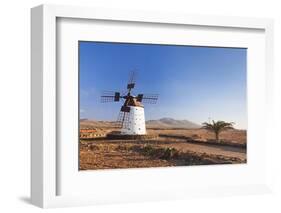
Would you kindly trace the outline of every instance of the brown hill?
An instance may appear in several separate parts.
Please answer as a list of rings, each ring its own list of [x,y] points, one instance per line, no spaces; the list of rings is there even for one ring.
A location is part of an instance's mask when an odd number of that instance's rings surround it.
[[[187,120],[178,120],[171,118],[162,118],[158,120],[150,120],[146,121],[146,124],[148,128],[165,128],[169,129],[180,128],[191,129],[200,128],[201,126],[197,124]]]
[[[109,128],[113,126],[114,126],[114,122],[108,121],[100,121],[92,120],[84,119],[80,119],[80,127],[81,129],[92,128]]]
[[[160,118],[162,119],[154,120],[150,120],[146,121],[146,124],[147,128],[151,128],[170,129],[175,129],[180,128],[189,129],[193,129],[200,128],[200,125],[197,124],[187,120],[178,120],[171,118]],[[108,128],[113,127],[115,122],[111,121],[100,121],[84,119],[80,119],[80,127],[81,129],[88,128]]]

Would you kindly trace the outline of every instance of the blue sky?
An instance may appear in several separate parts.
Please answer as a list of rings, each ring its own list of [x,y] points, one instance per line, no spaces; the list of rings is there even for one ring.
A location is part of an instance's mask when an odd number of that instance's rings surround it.
[[[210,119],[236,122],[235,128],[246,129],[247,125],[246,103],[246,67],[247,49],[239,48],[224,48],[206,47],[146,44],[107,43],[103,42],[91,42],[79,41],[79,48],[80,92],[80,118],[85,118],[99,120],[116,120],[118,116],[122,102],[104,103],[100,103],[100,96],[103,90],[120,91],[125,91],[130,71],[136,69],[137,71],[137,78],[134,93],[155,93],[160,95],[157,104],[153,105],[145,104],[145,112],[146,120],[157,119],[164,117],[170,117],[176,119],[186,119],[199,124]]]

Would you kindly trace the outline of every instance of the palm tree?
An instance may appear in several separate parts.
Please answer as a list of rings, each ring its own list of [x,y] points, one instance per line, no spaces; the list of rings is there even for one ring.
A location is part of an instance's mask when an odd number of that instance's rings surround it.
[[[230,129],[234,129],[233,127],[234,123],[233,122],[229,122],[228,124],[228,122],[220,121],[215,122],[213,119],[211,124],[211,122],[207,123],[207,122],[202,123],[202,128],[206,129],[207,130],[211,131],[215,133],[216,141],[219,142],[219,134],[223,131],[229,130]]]

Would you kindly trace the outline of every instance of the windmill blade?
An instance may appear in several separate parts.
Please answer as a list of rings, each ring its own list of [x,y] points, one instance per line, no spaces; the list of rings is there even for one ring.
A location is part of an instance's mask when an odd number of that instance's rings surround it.
[[[138,94],[136,98],[138,102],[142,102],[143,98],[143,94]]]
[[[104,96],[114,96],[115,95],[115,91],[103,90],[105,91],[102,91],[101,95]]]
[[[134,70],[132,70],[129,74],[129,79],[128,83],[135,83],[137,75],[137,72]]]
[[[129,75],[129,80],[127,85],[127,89],[129,89],[129,90],[134,88],[136,79],[136,71],[131,71]]]
[[[122,112],[126,112],[129,113],[130,111],[130,107],[126,106],[122,106],[120,111]]]
[[[137,98],[140,97],[142,97],[141,100],[142,103],[155,104],[156,104],[157,100],[158,100],[158,96],[160,95],[157,94],[139,94]]]
[[[115,92],[114,101],[117,102],[120,100],[120,92]]]
[[[101,101],[102,103],[111,102],[118,102],[120,99],[120,94],[119,92],[109,91],[103,91],[101,97]]]
[[[101,103],[114,102],[114,96],[101,96],[101,100],[100,98]]]
[[[129,123],[128,121],[129,117],[129,113],[128,112],[120,111],[119,115],[118,116],[117,122],[116,122],[118,127],[121,128],[126,128]]]

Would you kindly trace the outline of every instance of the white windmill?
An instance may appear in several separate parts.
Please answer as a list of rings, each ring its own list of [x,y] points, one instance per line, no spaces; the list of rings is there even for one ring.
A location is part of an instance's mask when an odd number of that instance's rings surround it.
[[[130,76],[129,81],[127,85],[127,90],[124,95],[120,95],[120,92],[114,92],[110,91],[104,92],[101,98],[101,102],[119,102],[120,100],[124,100],[124,104],[122,106],[119,114],[118,121],[121,126],[121,135],[146,135],[145,116],[143,103],[155,104],[158,98],[158,94],[143,94],[133,95],[132,90],[135,86],[135,79],[136,73],[132,72]]]

